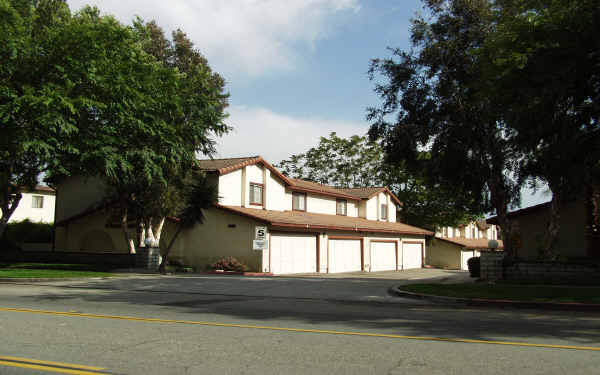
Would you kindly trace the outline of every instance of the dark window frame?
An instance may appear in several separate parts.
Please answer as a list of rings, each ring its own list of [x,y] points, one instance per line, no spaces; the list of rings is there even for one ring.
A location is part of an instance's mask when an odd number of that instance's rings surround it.
[[[297,211],[306,212],[307,210],[307,193],[297,192],[293,192],[292,195],[292,209],[293,211]],[[304,209],[300,209],[294,206],[294,197],[296,196],[300,196],[304,197]]]
[[[40,209],[44,208],[44,196],[42,195],[33,195],[32,198],[32,208],[36,209]],[[40,203],[39,206],[35,204],[38,202]]]
[[[252,205],[259,206],[263,206],[264,204],[264,184],[251,182],[249,184],[249,204]],[[253,193],[253,188],[260,188],[260,203],[254,202],[253,201],[254,194]]]
[[[346,199],[336,199],[336,215],[345,216],[347,216],[347,206],[348,204]],[[343,203],[342,202],[344,203],[344,208],[343,213],[340,213],[339,208],[339,203]]]
[[[380,203],[380,219],[385,220],[387,220],[389,215],[388,216],[388,211],[389,209],[387,204],[386,203],[382,203],[381,205]],[[385,206],[385,211],[384,209]],[[384,214],[385,212],[385,216]]]

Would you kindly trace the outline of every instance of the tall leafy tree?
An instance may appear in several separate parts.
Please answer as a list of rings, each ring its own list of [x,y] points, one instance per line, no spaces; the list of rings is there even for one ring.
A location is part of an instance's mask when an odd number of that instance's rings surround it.
[[[63,1],[53,0],[28,1],[24,0],[0,0],[0,94],[0,237],[4,232],[8,221],[20,202],[22,189],[33,187],[37,182],[38,176],[53,166],[59,166],[56,155],[69,151],[70,145],[65,140],[75,132],[76,128],[73,114],[77,109],[77,105],[86,99],[71,91],[64,77],[64,66],[54,59],[54,55],[50,51],[53,47],[46,43],[49,35],[57,33],[69,21],[70,15],[68,8]]]
[[[214,154],[215,138],[229,131],[229,127],[223,122],[226,117],[225,109],[228,105],[228,94],[224,92],[225,80],[217,73],[212,71],[208,62],[182,30],[173,31],[170,40],[166,37],[163,30],[153,21],[145,24],[141,19],[137,19],[133,26],[145,52],[152,56],[165,68],[174,70],[180,73],[177,92],[180,104],[181,116],[172,118],[169,112],[164,121],[170,121],[177,134],[178,139],[181,143],[177,146],[179,152],[185,153],[184,164],[164,166],[161,180],[139,181],[131,195],[136,198],[131,202],[136,208],[137,215],[141,222],[145,238],[151,240],[155,245],[159,244],[166,216],[176,216],[181,210],[181,204],[186,201],[188,192],[187,184],[198,153],[210,156]],[[206,179],[198,179],[194,184],[196,193],[201,192],[200,184],[207,183]],[[206,191],[210,191],[210,187],[205,186]]]
[[[546,239],[543,248],[544,257],[554,259],[558,253],[554,247],[560,227],[560,210],[561,204],[583,194],[585,185],[592,183],[593,169],[598,164],[600,149],[600,127],[598,120],[600,113],[600,21],[600,7],[595,0],[497,0],[495,4],[496,26],[479,55],[489,58],[488,75],[483,82],[484,88],[495,93],[499,99],[507,125],[516,130],[516,141],[523,149],[525,153],[522,163],[521,177],[539,179],[547,183],[553,195]]]
[[[431,229],[446,225],[454,225],[477,217],[479,213],[470,211],[470,206],[465,202],[452,198],[453,192],[438,187],[432,188],[426,186],[422,175],[415,173],[410,173],[402,166],[392,165],[385,162],[383,148],[376,142],[371,142],[367,137],[354,135],[348,138],[341,138],[334,132],[327,138],[321,137],[318,145],[301,154],[292,155],[289,159],[283,160],[277,165],[286,176],[303,179],[325,184],[341,187],[387,186],[396,194],[403,203],[399,217],[402,222]]]
[[[389,163],[405,166],[409,172],[422,172],[427,185],[454,192],[455,201],[468,204],[473,212],[496,211],[503,234],[505,253],[512,255],[512,226],[507,217],[508,208],[519,203],[520,197],[519,161],[523,157],[520,149],[513,142],[515,132],[504,123],[495,95],[485,90],[477,90],[475,84],[484,76],[482,59],[476,54],[483,46],[495,23],[491,0],[423,0],[430,17],[417,16],[412,22],[411,32],[412,50],[393,49],[391,58],[372,60],[370,78],[377,81],[375,90],[382,100],[381,106],[368,109],[368,119],[373,122],[369,133],[373,140],[381,138]]]

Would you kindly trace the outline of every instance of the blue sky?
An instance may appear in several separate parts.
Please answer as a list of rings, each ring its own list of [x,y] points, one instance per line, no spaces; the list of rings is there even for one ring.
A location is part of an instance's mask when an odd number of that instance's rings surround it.
[[[96,5],[105,13],[112,14],[127,25],[137,14],[146,20],[154,20],[168,32],[179,27],[186,32],[216,71],[225,77],[230,94],[229,123],[234,128],[233,132],[218,140],[219,157],[261,155],[273,163],[316,145],[320,137],[335,131],[341,136],[367,133],[369,125],[365,119],[366,107],[379,104],[367,75],[370,59],[390,56],[387,47],[409,48],[410,18],[423,9],[420,0],[144,0],[68,0],[72,10],[76,10],[87,4]],[[524,197],[525,206],[540,201],[539,193],[536,197]]]

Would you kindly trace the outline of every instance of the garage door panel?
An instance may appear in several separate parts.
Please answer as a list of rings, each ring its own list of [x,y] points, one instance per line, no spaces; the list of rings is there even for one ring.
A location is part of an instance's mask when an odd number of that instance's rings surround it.
[[[402,269],[407,269],[422,268],[422,243],[403,243],[402,250]]]
[[[371,241],[371,271],[377,271],[396,270],[396,244],[393,242],[383,242]]]
[[[329,241],[329,273],[349,272],[362,271],[362,242],[359,240],[354,240],[334,239]]]
[[[468,270],[468,259],[478,255],[475,255],[476,252],[472,251],[462,251],[461,254],[461,270]]]
[[[316,239],[315,235],[295,235],[271,234],[271,272],[275,274],[286,274],[301,273],[316,272],[316,261],[317,257],[316,250]]]

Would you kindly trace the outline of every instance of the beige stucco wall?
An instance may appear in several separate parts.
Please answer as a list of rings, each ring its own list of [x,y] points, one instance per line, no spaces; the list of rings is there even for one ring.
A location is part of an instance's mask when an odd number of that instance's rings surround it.
[[[348,200],[347,203],[347,216],[354,217],[358,217],[359,215],[359,208],[358,210],[359,202],[361,201],[354,201]]]
[[[55,206],[55,194],[53,193],[42,191],[37,191],[35,192],[26,192],[22,193],[22,197],[16,209],[10,217],[9,222],[15,222],[27,219],[33,222],[39,222],[50,223],[54,222]],[[32,208],[34,195],[43,197],[43,208]]]
[[[365,200],[360,200],[362,201],[358,202],[358,216],[362,218],[368,218],[366,217],[367,209],[367,203],[369,203]]]
[[[359,217],[365,217],[369,220],[378,220],[385,221],[396,222],[396,217],[397,207],[396,205],[387,192],[382,192],[366,201],[365,207],[366,211],[365,213],[359,211]],[[388,219],[384,219],[380,218],[380,214],[379,210],[381,204],[388,204]]]
[[[461,254],[462,246],[454,244],[441,240],[433,239],[426,253],[426,264],[436,267],[454,269],[460,269],[461,265]]]
[[[270,170],[267,169],[266,172],[267,176],[266,193],[266,201],[267,205],[265,209],[272,210],[282,211],[291,209],[291,194],[288,201],[287,199],[285,185],[276,175],[271,174]]]
[[[319,196],[308,193],[307,196],[307,212],[325,214],[336,215],[336,198],[332,197],[323,196]]]
[[[262,271],[262,251],[252,250],[252,241],[255,235],[255,226],[263,224],[254,220],[215,208],[206,210],[206,219],[204,224],[198,224],[189,230],[184,230],[174,244],[175,247],[170,255],[175,259],[182,261],[186,265],[194,267],[199,270],[204,270],[208,265],[225,256],[231,256],[248,265],[250,271]],[[165,243],[174,232],[175,226],[171,225],[166,228]],[[236,227],[228,227],[232,224]]]
[[[218,187],[219,203],[223,205],[227,205],[240,206],[241,204],[242,175],[242,170],[240,169],[224,175],[219,176],[219,185]]]
[[[60,251],[88,252],[113,253],[127,253],[128,249],[124,237],[123,233],[120,227],[107,227],[106,224],[108,216],[108,211],[104,210],[99,211],[84,217],[70,222],[64,226],[60,226],[56,228],[55,239],[55,250]],[[136,239],[136,228],[129,228],[130,237]]]
[[[587,254],[587,246],[585,236],[586,220],[585,209],[583,199],[564,205],[561,210],[560,230],[555,248],[561,257],[585,257]],[[539,258],[544,241],[547,224],[549,220],[549,210],[538,210],[538,211],[518,217],[515,221],[518,227],[520,241],[522,246],[516,250],[516,255],[521,258],[532,259]]]
[[[57,186],[56,212],[56,221],[58,222],[78,214],[88,209],[96,207],[101,202],[105,199],[107,187],[101,179],[92,177],[86,178],[79,176],[74,176],[66,179]]]
[[[378,220],[377,207],[377,197],[373,197],[367,201],[366,204],[366,210],[365,215],[366,219],[371,220]]]

